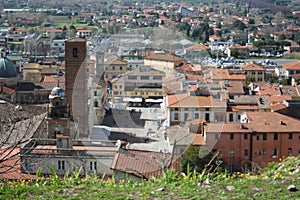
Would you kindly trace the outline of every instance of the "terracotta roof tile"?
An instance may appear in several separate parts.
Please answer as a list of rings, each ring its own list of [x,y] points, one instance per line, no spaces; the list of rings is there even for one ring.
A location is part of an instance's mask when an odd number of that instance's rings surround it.
[[[158,152],[143,151],[137,150],[125,150],[121,149],[117,154],[116,152],[114,159],[111,169],[124,172],[135,175],[139,177],[148,179],[152,177],[156,177],[161,174],[163,170],[161,163],[165,163],[164,167],[168,167],[170,166],[176,170],[179,174],[180,164],[179,157],[176,155],[173,156],[173,161],[171,165],[170,164],[171,158],[171,154],[168,153],[166,154]]]
[[[180,94],[176,95],[169,95],[167,98],[169,107],[195,107],[212,106],[212,97],[198,96],[191,96],[188,94]]]
[[[292,100],[292,99],[291,95],[271,95],[273,96],[269,96],[269,100],[271,104],[274,104],[279,102],[283,102],[285,100]]]
[[[6,173],[0,173],[0,178],[3,179],[17,180],[18,179],[34,179],[37,177],[34,175],[30,174],[22,173],[20,163],[19,152],[20,154],[20,147],[2,146],[1,145],[0,152],[0,158],[3,159],[7,154],[9,151],[9,156],[0,163],[0,171]]]
[[[262,95],[281,95],[281,90],[280,92],[279,86],[265,86],[261,85],[260,87],[259,85],[259,92],[258,90],[257,94]]]
[[[286,69],[287,70],[300,70],[300,62],[298,61],[294,62],[293,62],[282,64],[282,67]]]
[[[241,66],[241,70],[242,69],[246,71],[265,71],[265,70],[264,66],[259,64],[255,62],[251,62],[253,63],[244,64],[246,65]]]

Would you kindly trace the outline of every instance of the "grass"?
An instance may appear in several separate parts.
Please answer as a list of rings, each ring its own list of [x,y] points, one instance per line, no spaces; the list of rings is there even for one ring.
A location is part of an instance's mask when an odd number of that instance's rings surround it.
[[[300,190],[300,157],[289,157],[278,163],[272,163],[260,175],[254,175],[237,173],[231,175],[227,173],[220,173],[210,174],[191,172],[177,176],[173,171],[169,171],[162,176],[156,179],[154,178],[146,182],[138,183],[131,180],[121,181],[117,184],[114,179],[105,179],[94,176],[79,177],[77,172],[67,176],[62,179],[55,174],[46,179],[38,177],[38,180],[27,181],[21,180],[13,182],[7,181],[0,182],[0,199],[123,199],[219,199],[285,199],[289,200],[294,199],[300,199],[300,191],[292,192],[287,190],[287,187],[292,184]],[[228,191],[228,185],[235,189]],[[163,187],[163,191],[158,189]]]

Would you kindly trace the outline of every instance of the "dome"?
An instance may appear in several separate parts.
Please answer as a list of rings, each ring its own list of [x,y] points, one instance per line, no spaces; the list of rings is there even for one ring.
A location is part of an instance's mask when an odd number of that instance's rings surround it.
[[[65,93],[63,89],[59,87],[54,87],[56,88],[53,88],[49,96],[49,99],[52,99],[56,97],[61,97],[59,98],[64,99],[66,97]]]
[[[14,65],[11,60],[5,57],[1,57],[3,58],[0,58],[0,78],[11,78],[16,77],[18,76],[16,70],[15,66]]]

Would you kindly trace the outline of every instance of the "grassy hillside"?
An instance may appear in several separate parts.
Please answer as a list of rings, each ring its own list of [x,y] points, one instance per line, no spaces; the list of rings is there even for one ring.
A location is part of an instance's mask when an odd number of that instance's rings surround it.
[[[158,179],[153,179],[143,183],[138,183],[128,180],[126,184],[122,182],[117,185],[113,179],[105,180],[93,177],[80,178],[77,173],[66,177],[62,180],[58,176],[54,175],[48,179],[44,179],[39,178],[33,181],[26,181],[8,182],[4,181],[0,182],[0,199],[290,199],[300,199],[300,158],[291,157],[285,159],[280,163],[271,163],[268,168],[259,175],[241,174],[230,175],[226,173],[205,174],[207,173],[199,174],[191,173],[178,177],[170,171]],[[291,185],[295,185],[297,191],[290,191],[286,188]]]

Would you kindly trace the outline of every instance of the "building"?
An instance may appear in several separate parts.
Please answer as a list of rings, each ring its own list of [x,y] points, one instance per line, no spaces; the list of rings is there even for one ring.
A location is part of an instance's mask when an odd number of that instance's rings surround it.
[[[157,70],[152,67],[148,66],[141,66],[134,70],[129,71],[119,78],[112,80],[112,89],[114,97],[120,97],[124,98],[129,97],[140,97],[146,100],[146,99],[150,98],[151,99],[155,99],[162,98],[163,95],[162,90],[162,81],[164,76],[165,78],[165,74],[163,71]]]
[[[186,63],[187,61],[186,59],[173,55],[175,54],[158,53],[158,52],[144,57],[144,65],[152,66],[153,67],[158,70],[162,71],[166,73],[166,77],[169,77],[173,75],[174,69],[177,66],[182,63]]]
[[[5,57],[1,57],[0,60],[0,85],[11,86],[13,86],[17,85],[18,74],[17,73],[15,65],[13,64],[11,60]]]
[[[79,37],[84,38],[88,38],[92,36],[92,30],[84,29],[80,29],[82,30],[77,30],[76,36],[77,35]]]
[[[206,145],[210,149],[221,152],[225,167],[233,171],[247,171],[250,166],[254,168],[258,167],[265,167],[269,162],[278,161],[280,158],[290,156],[296,156],[300,154],[299,142],[300,134],[299,128],[300,120],[277,113],[265,112],[248,112],[241,116],[242,123],[225,124],[209,123],[205,130]]]
[[[243,71],[244,69],[247,78],[250,79],[251,82],[261,82],[265,81],[265,73],[266,71],[264,66],[259,64],[255,62],[251,62],[251,63],[246,64],[240,67]]]
[[[78,121],[79,125],[79,131],[83,136],[87,136],[88,124],[88,107],[87,100],[88,102],[87,87],[87,81],[88,77],[87,62],[86,58],[87,50],[86,40],[82,38],[72,38],[65,41],[65,79],[66,97],[66,101],[70,108],[71,114],[74,120]],[[77,101],[73,101],[74,98]]]
[[[250,48],[252,47],[246,46],[231,46],[227,48],[227,53],[228,57],[242,58],[246,58],[249,57],[250,52]]]
[[[107,66],[105,70],[104,75],[106,77],[110,80],[121,75],[122,75],[127,72],[127,61],[115,56],[112,56],[112,58],[107,59],[104,63],[105,66]]]
[[[295,62],[291,62],[283,64],[282,65],[282,72],[281,72],[279,67],[275,69],[275,72],[280,78],[282,74],[285,79],[288,79],[292,76],[290,75],[300,74],[300,62],[298,61]]]
[[[185,122],[189,120],[204,118],[206,121],[210,121],[212,122],[216,121],[220,122],[224,122],[226,118],[226,113],[227,105],[225,101],[216,100],[211,96],[194,96],[187,94],[177,94],[171,95],[166,96],[165,101],[166,117],[167,125],[169,126],[173,124],[177,124]]]
[[[57,175],[64,175],[69,172],[73,172],[74,168],[79,171],[81,175],[92,174],[96,174],[103,177],[104,175],[111,176],[112,174],[110,167],[117,149],[116,145],[111,141],[102,141],[100,144],[89,140],[77,140],[77,131],[73,129],[74,125],[70,118],[70,111],[66,100],[64,91],[58,87],[54,87],[49,97],[50,103],[47,111],[46,122],[47,130],[43,137],[36,134],[22,147],[20,152],[21,168],[23,173],[35,174],[39,169],[43,175],[51,175],[54,169]]]

